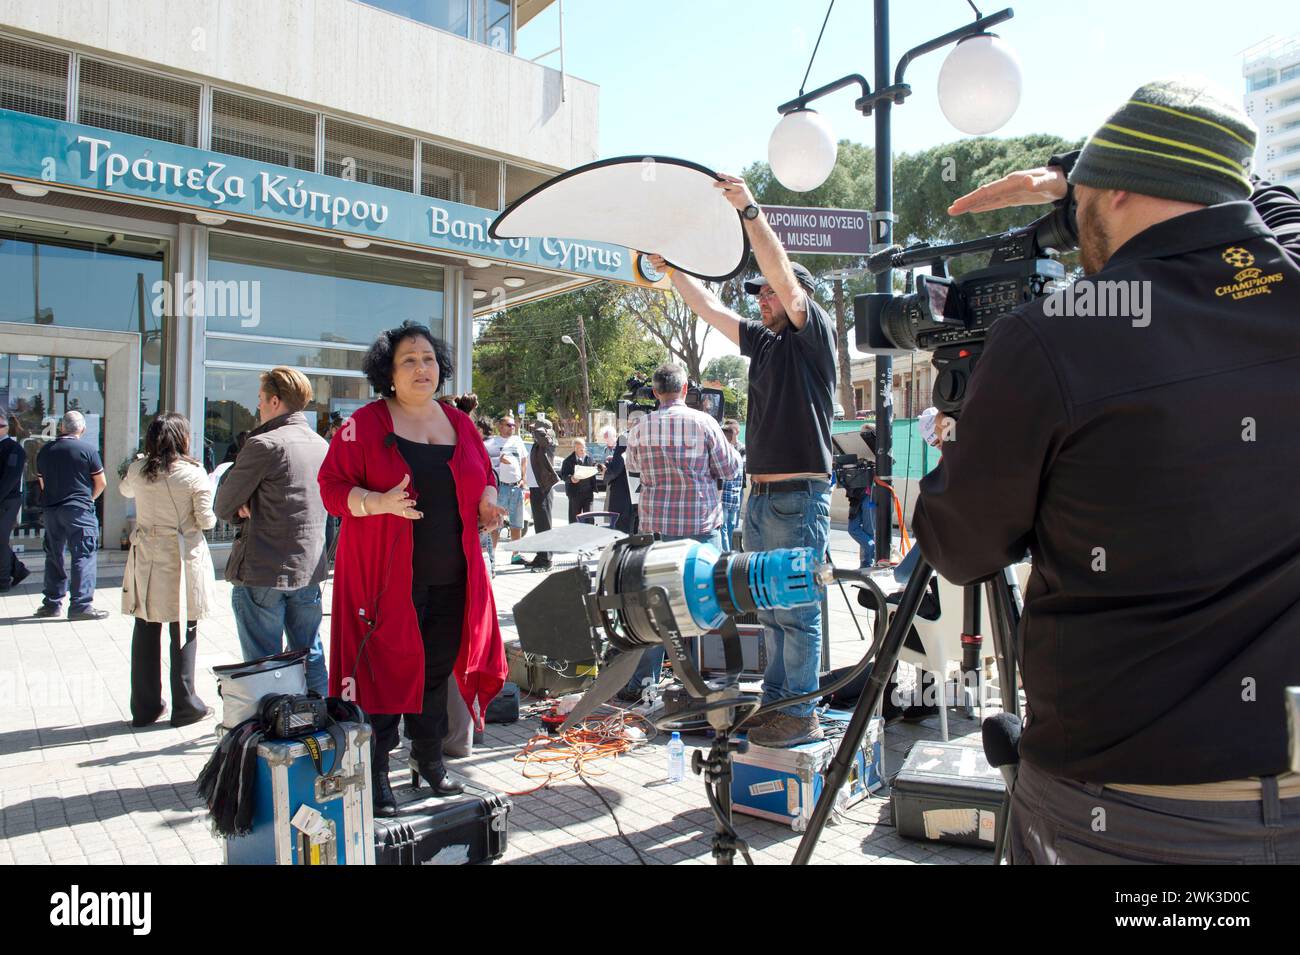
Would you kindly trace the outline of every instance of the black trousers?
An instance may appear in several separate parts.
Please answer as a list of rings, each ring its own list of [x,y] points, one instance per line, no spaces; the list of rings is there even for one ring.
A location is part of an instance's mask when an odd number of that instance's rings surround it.
[[[552,529],[552,496],[551,492],[543,493],[539,487],[531,487],[530,492],[530,508],[532,513],[535,533],[541,533]],[[539,552],[536,559],[550,562],[550,553]]]
[[[369,714],[378,753],[386,756],[400,741],[399,723],[405,719],[406,734],[411,741],[413,750],[421,750],[431,758],[441,758],[442,743],[449,730],[447,707],[448,680],[452,675],[462,640],[466,591],[464,581],[449,585],[418,585],[413,588],[412,599],[420,626],[425,658],[424,686],[421,712],[401,714]]]
[[[131,647],[131,688],[130,705],[133,721],[143,724],[154,722],[164,709],[161,690],[161,624],[136,618]],[[197,622],[191,621],[186,624],[185,640],[182,644],[179,621],[170,623],[170,685],[172,704],[172,721],[185,721],[206,712],[206,705],[195,691],[195,668],[197,653]]]
[[[21,496],[14,496],[0,503],[0,587],[10,586],[16,573],[22,576],[17,566],[21,563],[10,547],[10,539],[17,519],[21,504]]]
[[[591,510],[594,498],[592,492],[568,497],[568,522],[571,524],[578,522],[577,518],[579,514],[584,513]]]

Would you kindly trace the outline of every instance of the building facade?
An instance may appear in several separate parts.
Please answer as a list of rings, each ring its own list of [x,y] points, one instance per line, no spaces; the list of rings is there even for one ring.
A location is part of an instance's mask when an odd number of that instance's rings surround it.
[[[240,434],[255,427],[259,372],[282,363],[304,371],[316,391],[307,415],[320,430],[373,397],[359,366],[377,331],[410,320],[428,324],[453,346],[457,370],[450,391],[469,389],[474,315],[601,280],[634,281],[633,252],[550,239],[493,241],[486,230],[498,210],[559,171],[597,158],[597,87],[514,55],[516,32],[551,0],[224,0],[133,0],[0,0],[0,400],[14,416],[32,460],[58,415],[73,407],[85,413],[110,477],[102,508],[105,547],[124,541],[131,515],[116,489],[118,469],[136,450],[147,422],[161,410],[179,410],[193,422],[193,451],[211,467],[227,457]],[[39,500],[31,480],[17,536],[40,537]]]
[[[1243,75],[1246,79],[1245,110],[1260,130],[1254,170],[1264,179],[1300,190],[1300,35],[1286,39],[1268,41],[1246,52],[1243,63]]]

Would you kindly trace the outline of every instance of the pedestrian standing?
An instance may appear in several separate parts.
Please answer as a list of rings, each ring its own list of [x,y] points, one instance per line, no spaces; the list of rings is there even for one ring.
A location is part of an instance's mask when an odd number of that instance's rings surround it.
[[[26,452],[13,433],[12,429],[16,422],[8,413],[6,409],[0,408],[0,592],[6,591],[22,582],[30,573],[10,547],[10,539],[20,511],[22,500],[23,480],[27,459]]]
[[[78,410],[65,413],[59,421],[57,439],[46,444],[37,455],[37,472],[42,494],[45,556],[44,601],[34,616],[48,618],[60,615],[62,599],[68,592],[69,580],[64,561],[65,546],[71,556],[71,593],[68,620],[104,620],[110,615],[93,607],[97,568],[96,561],[99,537],[99,524],[94,502],[107,486],[99,451],[83,438],[86,427],[85,418]]]
[[[182,414],[168,413],[156,417],[147,428],[144,453],[131,463],[118,488],[123,495],[136,501],[136,525],[132,532],[123,579],[122,612],[135,618],[131,652],[131,710],[133,726],[142,727],[156,722],[166,709],[161,696],[161,627],[167,622],[170,634],[171,725],[178,728],[200,721],[212,712],[195,691],[198,620],[209,617],[215,605],[214,570],[204,532],[215,526],[212,485],[201,464],[188,456],[190,423]],[[183,641],[179,622],[186,621]]]
[[[233,545],[224,576],[233,584],[232,605],[245,661],[282,652],[284,638],[291,649],[308,649],[307,686],[324,697],[327,691],[326,663],[319,634],[322,612],[320,584],[328,573],[325,540],[326,515],[317,478],[329,446],[311,427],[302,411],[314,397],[309,379],[297,370],[281,366],[262,374],[258,397],[259,426],[251,431],[235,462],[218,485],[214,509],[219,519],[239,525],[239,535]]]

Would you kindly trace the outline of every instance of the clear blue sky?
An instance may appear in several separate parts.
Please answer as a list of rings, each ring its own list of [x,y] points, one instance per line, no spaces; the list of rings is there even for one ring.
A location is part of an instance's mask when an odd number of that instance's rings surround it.
[[[564,0],[566,71],[600,85],[600,155],[668,154],[732,172],[766,156],[767,139],[778,117],[774,107],[796,95],[826,10],[823,0],[663,0],[650,4],[624,0]],[[1228,3],[1205,0],[1026,0],[998,3],[976,0],[984,14],[1012,6],[1016,17],[996,28],[1021,59],[1025,90],[1018,112],[996,136],[1044,132],[1070,137],[1086,136],[1144,80],[1179,72],[1195,72],[1212,78],[1239,99],[1244,92],[1240,53],[1268,37],[1300,34],[1300,5],[1292,0]],[[808,89],[855,71],[873,77],[871,0],[837,0],[808,83]],[[938,109],[935,87],[945,50],[915,60],[906,76],[915,93],[894,115],[894,150],[911,151],[959,138]],[[891,6],[891,54],[895,61],[908,48],[970,21],[974,17],[965,0],[896,0]],[[846,89],[818,103],[840,138],[872,143],[872,122],[852,110],[853,93]],[[520,32],[520,54],[530,58],[558,44],[558,10],[555,4]],[[558,55],[543,61],[558,67]]]

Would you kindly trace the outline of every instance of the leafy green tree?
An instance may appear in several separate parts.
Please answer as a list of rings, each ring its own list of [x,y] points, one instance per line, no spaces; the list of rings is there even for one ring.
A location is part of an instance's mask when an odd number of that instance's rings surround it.
[[[474,382],[483,412],[495,416],[524,402],[531,413],[544,410],[552,418],[575,423],[581,417],[582,383],[577,351],[560,340],[565,334],[578,341],[578,315],[583,316],[592,408],[613,408],[626,389],[626,380],[632,372],[650,372],[663,358],[663,351],[644,340],[633,319],[618,305],[623,289],[601,282],[562,295],[495,313],[482,324],[474,345]]]

